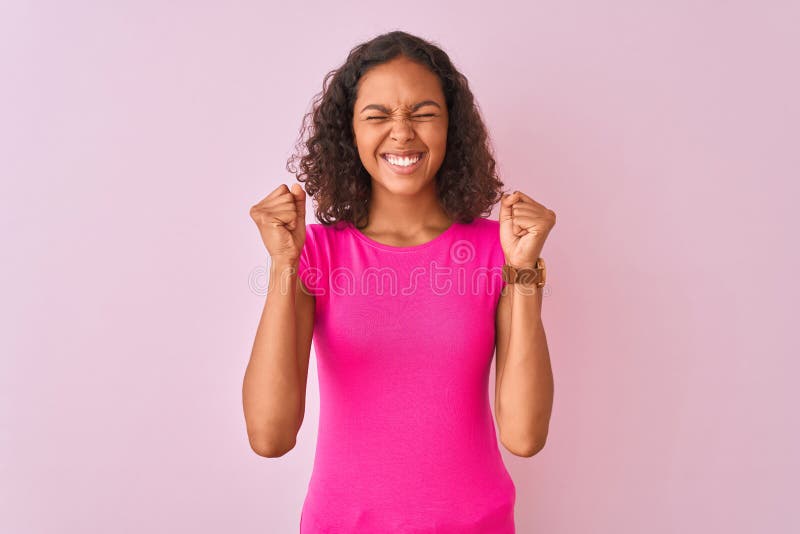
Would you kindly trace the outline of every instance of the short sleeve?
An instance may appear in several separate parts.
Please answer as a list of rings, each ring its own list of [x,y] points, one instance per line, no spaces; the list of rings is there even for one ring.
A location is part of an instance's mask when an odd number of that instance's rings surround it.
[[[316,295],[320,291],[321,285],[322,268],[320,263],[319,244],[319,234],[322,229],[319,223],[306,224],[306,234],[304,243],[299,257],[297,274],[299,278],[312,295]]]
[[[500,240],[499,233],[499,224],[492,224],[490,236],[491,237],[490,241],[492,248],[492,266],[493,272],[496,272],[499,280],[501,292],[508,285],[503,276],[503,266],[505,263],[505,257]]]

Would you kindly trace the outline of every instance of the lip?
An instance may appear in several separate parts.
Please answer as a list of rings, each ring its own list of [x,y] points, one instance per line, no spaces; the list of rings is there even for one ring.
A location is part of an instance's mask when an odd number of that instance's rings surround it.
[[[401,175],[408,175],[413,173],[420,167],[422,163],[426,160],[427,152],[422,152],[422,155],[416,163],[407,167],[402,167],[396,166],[391,163],[386,159],[385,154],[382,154],[380,158],[384,163],[393,173]],[[420,153],[420,151],[412,152],[413,153]]]

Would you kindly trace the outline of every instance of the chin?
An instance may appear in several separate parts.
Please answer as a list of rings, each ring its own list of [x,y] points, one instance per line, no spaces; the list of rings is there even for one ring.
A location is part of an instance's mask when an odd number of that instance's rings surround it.
[[[419,183],[413,179],[403,181],[391,179],[389,180],[382,180],[382,184],[384,188],[394,194],[401,195],[412,195],[418,193],[421,188]]]

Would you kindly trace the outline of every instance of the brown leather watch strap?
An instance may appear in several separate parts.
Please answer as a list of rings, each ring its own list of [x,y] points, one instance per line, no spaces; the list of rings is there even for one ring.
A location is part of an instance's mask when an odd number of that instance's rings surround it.
[[[535,267],[515,267],[509,263],[504,264],[502,272],[503,279],[506,283],[511,284],[534,285],[540,288],[544,286],[546,281],[546,275],[545,266],[543,258],[538,258]]]

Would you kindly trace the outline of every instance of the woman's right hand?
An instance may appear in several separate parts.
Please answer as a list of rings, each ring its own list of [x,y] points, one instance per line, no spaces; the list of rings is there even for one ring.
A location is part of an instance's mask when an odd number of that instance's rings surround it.
[[[284,183],[280,185],[250,209],[250,215],[258,227],[263,242],[270,256],[274,260],[278,258],[294,261],[298,259],[304,244],[306,231],[305,220],[305,210],[306,194],[299,183],[293,183],[290,190]]]

